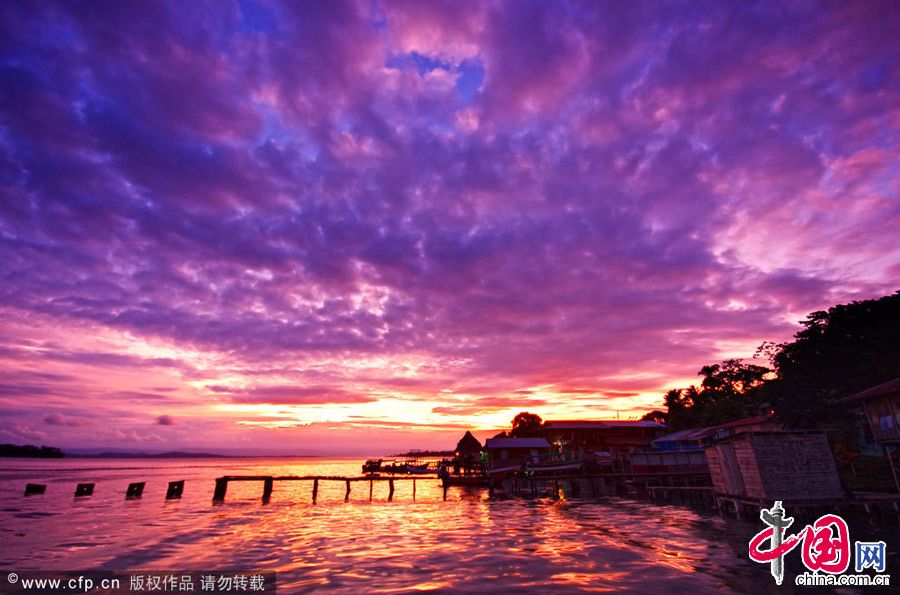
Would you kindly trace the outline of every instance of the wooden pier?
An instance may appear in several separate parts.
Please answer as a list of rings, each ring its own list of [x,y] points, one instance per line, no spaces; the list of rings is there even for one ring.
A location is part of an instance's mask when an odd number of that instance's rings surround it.
[[[369,501],[373,500],[374,482],[388,482],[388,501],[392,501],[395,490],[395,482],[411,481],[413,501],[416,497],[416,481],[440,481],[438,477],[418,476],[352,476],[275,476],[253,475],[251,476],[225,476],[216,478],[213,499],[214,504],[224,502],[226,496],[229,482],[263,482],[262,502],[266,503],[270,500],[274,487],[275,482],[304,481],[312,483],[312,502],[317,503],[320,482],[343,482],[345,486],[344,502],[349,501],[351,493],[351,487],[352,483],[369,482]],[[446,500],[448,486],[443,485],[443,499]]]
[[[708,475],[691,472],[678,473],[645,472],[639,473],[567,474],[538,476],[519,474],[504,477],[488,478],[479,486],[487,489],[491,500],[513,497],[562,499],[573,498],[593,499],[614,496],[655,501],[717,511],[721,514],[754,517],[769,503],[770,498],[753,498],[723,494],[708,484]],[[389,503],[394,499],[396,482],[412,482],[412,497],[415,502],[418,481],[441,482],[443,500],[447,501],[448,489],[455,484],[440,477],[417,475],[396,476],[388,475],[334,476],[308,475],[226,475],[215,479],[213,504],[224,503],[230,482],[260,482],[262,504],[269,503],[277,482],[310,482],[312,504],[318,503],[320,483],[335,482],[344,484],[344,502],[350,501],[353,484],[369,482],[368,500],[372,502],[375,482],[387,482]],[[801,517],[808,518],[827,512],[853,512],[865,515],[880,522],[900,522],[900,494],[889,494],[857,492],[850,496],[825,500],[786,499],[785,503]],[[182,496],[186,481],[168,481],[166,500],[179,500]],[[129,483],[125,496],[126,500],[141,499],[145,482]],[[75,499],[90,497],[94,494],[94,483],[81,483],[76,486]],[[25,496],[40,496],[46,492],[47,485],[28,483],[25,488]]]

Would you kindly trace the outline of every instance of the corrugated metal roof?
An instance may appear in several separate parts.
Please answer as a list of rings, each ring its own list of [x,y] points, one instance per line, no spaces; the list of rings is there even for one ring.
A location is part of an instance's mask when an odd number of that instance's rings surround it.
[[[550,444],[543,438],[489,438],[486,442],[486,448],[490,449],[495,448],[549,448]]]
[[[740,419],[714,426],[710,429],[727,429],[768,422],[769,421],[773,421],[771,416],[764,415],[760,416]]]
[[[548,421],[543,425],[548,429],[596,429],[620,427],[657,428],[664,429],[666,426],[657,422],[646,420],[596,420],[592,421],[582,420],[562,420],[558,421]]]
[[[701,428],[699,429],[690,429],[678,431],[662,436],[652,441],[651,444],[677,442],[691,440],[699,440],[704,438],[711,434],[713,430],[712,428]]]
[[[701,440],[713,435],[718,431],[765,423],[774,420],[769,416],[756,416],[758,417],[745,418],[710,427],[693,429],[688,429],[674,432],[660,437],[652,441],[650,445],[672,443],[691,440]]]
[[[847,401],[853,401],[867,398],[900,393],[900,378],[895,379],[865,390],[850,396],[845,399]]]

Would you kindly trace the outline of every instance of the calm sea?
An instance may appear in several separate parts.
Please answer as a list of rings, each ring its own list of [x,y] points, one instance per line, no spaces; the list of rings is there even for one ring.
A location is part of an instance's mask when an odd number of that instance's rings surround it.
[[[279,592],[401,592],[431,590],[479,592],[547,592],[622,591],[640,593],[791,593],[793,586],[775,587],[767,567],[747,560],[747,540],[762,527],[759,523],[731,520],[678,507],[615,499],[595,501],[508,500],[488,502],[486,491],[451,488],[446,503],[436,480],[417,480],[415,502],[409,482],[398,482],[393,502],[387,502],[387,482],[376,483],[373,502],[369,502],[368,484],[354,484],[350,503],[344,503],[344,483],[322,483],[317,504],[311,504],[311,483],[277,483],[270,503],[260,503],[261,483],[231,484],[225,504],[211,504],[215,476],[230,474],[359,475],[361,459],[279,459],[228,458],[169,460],[125,459],[0,459],[0,568],[11,570],[277,570]],[[897,531],[862,522],[850,524],[852,539],[888,540],[888,572],[896,568]],[[132,481],[147,481],[142,501],[124,501],[125,486]],[[186,480],[183,499],[163,501],[168,480]],[[95,494],[91,498],[73,499],[76,482],[96,482]],[[47,483],[47,494],[26,498],[22,495],[26,482]]]

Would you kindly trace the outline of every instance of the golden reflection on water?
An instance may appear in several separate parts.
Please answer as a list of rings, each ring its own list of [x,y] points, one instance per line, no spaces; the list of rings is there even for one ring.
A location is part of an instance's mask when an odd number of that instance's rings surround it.
[[[279,589],[286,593],[309,591],[504,591],[528,589],[544,592],[623,590],[650,593],[690,590],[695,593],[739,592],[767,584],[768,572],[738,555],[747,542],[730,523],[683,509],[611,499],[599,502],[536,500],[487,501],[485,490],[453,489],[444,503],[438,481],[418,479],[414,503],[411,482],[397,481],[393,502],[388,502],[387,482],[375,482],[370,503],[368,483],[353,484],[350,503],[344,503],[344,482],[320,482],[317,505],[312,504],[311,482],[277,482],[269,504],[261,504],[262,482],[230,484],[225,503],[211,504],[214,477],[229,474],[268,475],[358,475],[360,460],[239,460],[152,461],[66,460],[55,463],[25,461],[0,472],[0,567],[27,569],[113,569],[232,570],[275,569],[279,574]],[[186,479],[185,497],[179,501],[163,502],[166,481]],[[19,491],[27,480],[49,483],[46,497],[24,499]],[[76,481],[97,481],[93,498],[76,501],[70,495]],[[125,486],[135,480],[148,481],[143,500],[124,502]]]

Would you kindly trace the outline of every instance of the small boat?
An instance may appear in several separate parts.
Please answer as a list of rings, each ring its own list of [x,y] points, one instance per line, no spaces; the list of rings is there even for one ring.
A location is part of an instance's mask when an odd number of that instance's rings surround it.
[[[583,460],[576,458],[571,458],[562,453],[549,453],[551,454],[533,456],[526,460],[525,470],[536,475],[564,472],[569,472],[576,471],[582,468],[583,464]]]
[[[519,463],[516,464],[503,466],[493,467],[486,470],[487,475],[492,476],[501,476],[510,475],[520,471],[522,471],[523,466]]]
[[[449,475],[441,478],[443,487],[452,486],[481,487],[485,487],[489,485],[489,480],[487,476],[483,475],[471,475],[467,476],[455,475]]]
[[[405,467],[405,472],[409,474],[428,474],[433,472],[429,468],[429,462],[414,464],[416,463],[406,463],[402,466]]]
[[[382,465],[380,471],[391,474],[398,474],[406,472],[406,466],[403,464],[396,461],[392,461]]]
[[[582,461],[574,461],[570,462],[549,463],[533,464],[527,465],[526,470],[536,473],[544,473],[568,471],[575,471],[581,468],[583,464]]]
[[[365,474],[379,473],[382,469],[382,459],[368,459],[362,466],[362,472]]]

